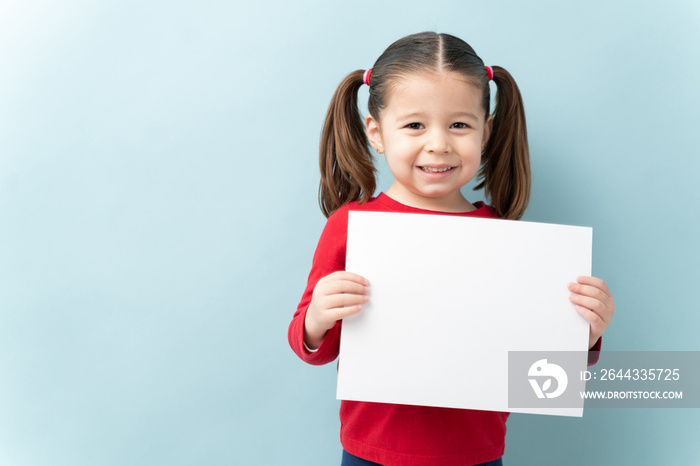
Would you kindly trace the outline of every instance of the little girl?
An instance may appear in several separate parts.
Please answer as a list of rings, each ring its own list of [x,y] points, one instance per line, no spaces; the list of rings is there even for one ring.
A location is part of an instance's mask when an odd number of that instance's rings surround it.
[[[524,112],[520,92],[511,75],[504,68],[486,66],[467,43],[449,34],[421,33],[398,40],[381,55],[371,70],[351,72],[339,86],[332,99],[323,129],[320,151],[321,180],[320,205],[328,220],[316,249],[308,283],[289,328],[289,343],[297,355],[307,363],[319,365],[333,361],[338,355],[342,318],[358,313],[369,300],[369,282],[363,277],[345,270],[347,223],[349,210],[414,213],[490,218],[520,219],[528,203],[530,184],[529,156]],[[342,401],[340,411],[344,466],[376,464],[409,466],[500,465],[504,451],[507,413],[394,404]],[[579,276],[576,283],[568,284],[576,311],[590,322],[589,350],[600,351],[600,339],[615,310],[610,290],[601,279]],[[394,179],[390,189],[374,198],[375,172],[369,145],[385,156]],[[477,175],[491,205],[469,202],[459,190]],[[362,121],[357,105],[357,90],[364,84],[369,86],[368,116]],[[489,115],[491,79],[497,87],[495,112]],[[439,249],[440,238],[431,241]]]

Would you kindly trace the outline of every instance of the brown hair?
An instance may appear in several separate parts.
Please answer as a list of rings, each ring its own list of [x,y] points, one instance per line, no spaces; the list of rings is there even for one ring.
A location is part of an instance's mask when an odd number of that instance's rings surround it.
[[[351,73],[342,81],[331,100],[321,138],[320,151],[321,181],[319,191],[319,203],[324,214],[328,216],[343,205],[356,200],[364,203],[370,199],[376,187],[375,169],[364,125],[357,106],[357,92],[363,83],[363,69]],[[494,78],[497,90],[492,133],[482,155],[482,163],[478,175],[480,182],[475,189],[484,188],[486,196],[501,218],[519,219],[527,208],[531,182],[525,116],[521,95],[513,78],[504,68],[493,66]],[[392,84],[400,77],[417,73],[449,71],[459,72],[482,91],[482,105],[486,118],[489,114],[490,102],[489,82],[484,63],[467,43],[452,35],[427,32],[405,37],[391,44],[377,60],[372,69],[368,110],[378,121],[387,103]]]

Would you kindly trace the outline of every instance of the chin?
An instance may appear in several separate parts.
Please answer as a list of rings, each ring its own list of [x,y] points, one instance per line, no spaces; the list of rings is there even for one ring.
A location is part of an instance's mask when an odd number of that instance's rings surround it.
[[[455,191],[453,190],[445,191],[447,190],[430,190],[417,193],[420,196],[433,199],[437,199],[454,195]]]

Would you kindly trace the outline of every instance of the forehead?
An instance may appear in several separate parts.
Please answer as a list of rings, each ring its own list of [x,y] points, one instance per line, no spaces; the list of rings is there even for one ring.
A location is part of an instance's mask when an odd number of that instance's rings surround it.
[[[419,107],[429,109],[461,110],[465,109],[477,113],[482,113],[482,89],[472,80],[460,73],[448,71],[404,75],[394,79],[390,86],[385,110],[394,111],[401,111],[402,109]]]

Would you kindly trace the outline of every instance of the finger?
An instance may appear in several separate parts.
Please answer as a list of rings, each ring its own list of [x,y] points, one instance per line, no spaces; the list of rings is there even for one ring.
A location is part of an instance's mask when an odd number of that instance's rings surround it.
[[[350,306],[331,309],[328,311],[330,316],[335,320],[340,320],[358,313],[362,310],[362,305],[353,305],[355,306]]]
[[[586,285],[578,283],[569,283],[568,288],[572,292],[577,294],[594,298],[604,302],[610,299],[610,296],[601,289],[597,287],[590,285]]]
[[[609,296],[612,296],[608,286],[604,281],[598,278],[589,276],[578,276],[576,281],[581,284],[593,286],[601,290]]]
[[[603,334],[607,324],[601,319],[599,315],[589,309],[579,305],[574,308],[582,317],[588,321],[591,327],[591,333],[598,336]]]
[[[597,315],[606,322],[608,321],[609,317],[607,310],[607,306],[602,302],[597,299],[575,294],[569,297],[570,301],[579,306],[585,308],[590,311]]]
[[[331,309],[364,304],[369,301],[369,297],[365,295],[361,295],[342,293],[344,294],[337,294],[326,297],[323,301],[323,306],[327,309]]]
[[[344,293],[348,293],[362,295],[366,295],[370,292],[368,286],[353,281],[345,280],[335,280],[324,283],[320,291],[322,294],[327,296]]]
[[[322,280],[326,279],[331,280],[345,280],[354,282],[359,283],[363,285],[368,285],[369,281],[364,277],[360,275],[351,272],[343,271],[336,271],[323,278]]]

